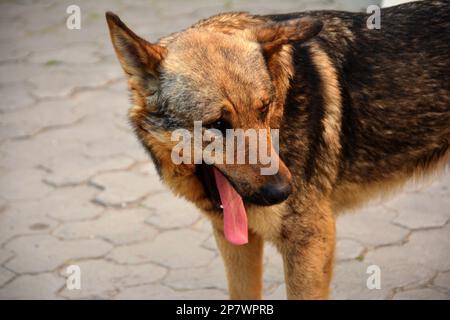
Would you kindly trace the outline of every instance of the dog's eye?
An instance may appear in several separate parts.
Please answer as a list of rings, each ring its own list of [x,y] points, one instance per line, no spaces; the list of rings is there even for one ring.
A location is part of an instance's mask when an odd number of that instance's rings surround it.
[[[262,114],[266,114],[268,112],[269,106],[270,104],[268,103],[266,104],[264,104],[260,110],[260,111]]]
[[[259,110],[260,114],[260,118],[263,120],[264,120],[268,113],[270,107],[270,103],[265,103]]]
[[[224,134],[226,133],[226,129],[227,129],[231,128],[227,121],[223,120],[224,119],[220,119],[216,121],[205,126],[208,129],[216,129],[220,131]]]
[[[259,110],[259,111],[263,117],[266,116],[273,101],[273,99],[268,97],[264,97],[266,98],[261,99],[261,104]]]

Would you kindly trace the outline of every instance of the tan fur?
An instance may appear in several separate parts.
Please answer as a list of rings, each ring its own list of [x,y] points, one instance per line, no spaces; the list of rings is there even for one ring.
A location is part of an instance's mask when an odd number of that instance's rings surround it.
[[[337,77],[337,73],[328,55],[316,44],[312,43],[310,47],[312,62],[316,65],[319,75],[322,80],[322,88],[325,110],[325,115],[323,120],[324,130],[324,141],[328,147],[328,152],[327,157],[330,161],[325,168],[326,172],[324,175],[334,180],[336,177],[338,164],[339,154],[341,150],[340,140],[341,124],[341,113],[342,107],[341,98],[341,94]],[[331,190],[331,181],[324,181],[323,183],[326,189]]]
[[[224,237],[223,232],[222,223],[214,224],[214,235],[220,252],[225,263],[225,267],[227,275],[230,299],[262,299],[262,282],[263,260],[263,239],[257,233],[249,232],[249,242],[244,246],[237,247],[229,243]]]
[[[286,213],[288,209],[285,203],[281,203],[270,207],[265,207],[249,206],[247,209],[248,220],[249,228],[264,238],[264,240],[273,241],[278,238],[281,231],[282,225],[282,216]]]
[[[329,295],[329,286],[332,278],[335,244],[335,217],[327,201],[315,198],[315,200],[304,204],[308,211],[301,214],[289,214],[284,217],[284,229],[282,233],[282,237],[276,240],[275,242],[283,257],[287,295],[288,299],[327,299]]]

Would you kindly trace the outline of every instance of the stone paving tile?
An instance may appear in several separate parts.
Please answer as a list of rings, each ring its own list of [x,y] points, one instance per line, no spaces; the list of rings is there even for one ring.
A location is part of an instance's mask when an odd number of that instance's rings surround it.
[[[286,286],[283,284],[279,286],[269,294],[264,296],[263,297],[264,300],[286,300],[287,297],[286,292]]]
[[[100,58],[97,54],[98,48],[89,43],[78,43],[80,44],[73,45],[69,47],[63,47],[59,49],[42,50],[42,51],[35,52],[28,58],[28,62],[37,64],[46,65],[52,65],[79,64],[92,64],[100,62]]]
[[[218,250],[216,242],[213,235],[212,235],[206,239],[202,244],[202,247],[213,251],[217,251]]]
[[[387,262],[371,261],[368,259],[364,261],[366,267],[370,265],[376,265],[380,267],[381,275],[381,291],[393,290],[397,288],[402,288],[406,289],[426,285],[432,279],[435,274],[434,270],[427,266],[420,266],[422,265],[415,266],[413,270],[410,269],[406,263],[396,262],[389,263]],[[366,271],[365,280],[369,277]]]
[[[166,190],[159,180],[156,176],[148,176],[142,175],[132,172],[120,171],[122,172],[115,172],[107,173],[95,176],[91,181],[94,184],[105,189],[96,196],[96,201],[107,206],[122,206],[142,199],[149,194],[153,194],[164,191]]]
[[[211,288],[226,290],[227,288],[224,266],[221,258],[217,256],[211,263],[206,266],[200,267],[192,267],[170,270],[168,275],[163,282],[170,287],[180,290],[191,290],[200,288],[204,289]]]
[[[33,86],[31,93],[39,98],[64,97],[74,93],[77,89],[88,88],[93,88],[105,85],[114,80],[120,79],[123,75],[119,69],[100,64],[96,66],[78,66],[75,68],[69,68],[69,67],[53,69],[51,71],[36,73],[26,80]],[[89,73],[89,77],[85,76]],[[46,67],[49,69],[52,67]]]
[[[86,115],[96,116],[96,120],[98,121],[100,117],[103,118],[109,117],[112,115],[121,115],[126,117],[127,115],[129,104],[129,97],[125,94],[127,89],[126,81],[125,79],[121,79],[110,86],[93,90],[87,90],[81,91],[73,95],[70,100],[75,105],[74,109],[81,114]],[[121,91],[113,91],[109,89],[114,85],[121,84]]]
[[[16,278],[0,289],[0,299],[35,299],[37,298],[45,300],[50,300],[58,299],[56,292],[65,284],[65,280],[50,273],[44,273],[36,275],[24,275]]]
[[[63,188],[59,188],[52,192],[46,197],[45,201],[35,202],[26,208],[30,211],[37,211],[59,221],[76,221],[96,218],[104,211],[104,207],[94,204],[92,201],[100,191],[96,188],[84,185],[80,185],[78,186],[72,186]]]
[[[25,24],[25,30],[29,33],[44,33],[52,30],[53,26],[61,24],[61,18],[58,14],[59,10],[57,10],[57,6],[53,3],[48,1],[44,1],[38,6],[34,6],[34,14],[32,14],[31,10],[26,12],[26,14],[20,16],[21,20],[24,20]],[[39,16],[43,16],[41,15],[45,15],[46,19],[39,19]],[[61,11],[62,7],[59,8]]]
[[[17,255],[5,264],[6,267],[18,273],[36,273],[54,270],[63,264],[75,259],[88,258],[96,258],[104,255],[113,247],[108,243],[100,239],[84,240],[60,241],[56,238],[48,235],[35,235],[31,236],[23,236],[15,239],[7,243],[6,248],[15,252]]]
[[[418,265],[413,269],[408,268],[408,263],[396,262],[391,263],[387,261],[374,261],[367,258],[362,262],[354,260],[337,263],[333,281],[333,292],[332,297],[335,299],[388,299],[392,297],[395,289],[400,288],[411,288],[426,285],[435,274],[433,270],[424,266]],[[377,265],[380,269],[380,275],[381,289],[368,289],[366,282],[369,276],[368,269],[372,265]]]
[[[380,206],[374,206],[361,209],[357,213],[351,212],[338,217],[337,222],[337,237],[340,238],[344,237],[348,239],[356,240],[361,243],[370,246],[377,246],[389,244],[401,241],[405,238],[408,233],[408,230],[392,224],[390,221],[395,218],[396,213],[388,210]],[[371,228],[366,227],[370,224]]]
[[[418,289],[401,292],[398,293],[394,295],[393,299],[396,300],[449,300],[450,298],[450,294],[446,294],[433,289],[427,288],[421,288],[423,289]]]
[[[65,101],[53,100],[52,101],[40,102],[32,107],[3,115],[0,121],[0,135],[4,138],[22,138],[31,136],[45,129],[47,129],[68,126],[80,120],[82,116],[71,110],[69,105]],[[54,117],[56,113],[58,117]]]
[[[148,197],[142,204],[146,207],[153,209],[153,213],[145,221],[161,229],[166,229],[188,227],[200,218],[198,209],[196,209],[194,205],[181,198],[175,198],[173,194],[166,192]]]
[[[119,121],[116,112],[103,112],[99,110],[91,114],[76,105],[74,107],[75,112],[78,112],[83,115],[83,119],[74,126],[70,126],[42,133],[37,137],[39,138],[51,141],[53,140],[59,142],[58,148],[63,148],[63,143],[74,142],[81,143],[82,147],[71,151],[83,151],[84,145],[90,142],[107,138],[114,139],[130,133],[130,130],[119,130],[118,124],[128,120],[123,119]],[[65,158],[65,153],[61,153],[58,157]],[[120,146],[116,145],[116,148],[121,149],[127,146]],[[101,130],[98,129],[101,124]]]
[[[274,246],[266,242],[264,249],[264,272],[263,276],[265,284],[264,288],[266,293],[271,293],[276,288],[284,282],[284,274],[282,258],[280,254]]]
[[[151,243],[142,243],[126,246],[120,246],[113,249],[107,257],[121,263],[133,263],[154,262],[172,268],[184,268],[205,266],[214,258],[215,254],[209,250],[199,247],[208,235],[187,229],[168,231],[160,233]]]
[[[357,241],[345,239],[342,239],[337,241],[336,250],[336,259],[337,261],[344,260],[350,260],[358,258],[363,252],[364,251],[364,247],[359,243]]]
[[[29,93],[29,88],[21,84],[17,84],[13,85],[4,86],[0,87],[0,113],[5,113],[13,111],[17,111],[25,108],[31,106],[34,101],[33,97]]]
[[[148,156],[145,152],[142,147],[139,143],[136,138],[130,135],[122,135],[118,136],[113,138],[115,139],[107,138],[102,138],[86,143],[83,149],[83,155],[88,158],[98,158],[105,159],[122,155],[137,161],[148,161]],[[123,148],[116,147],[119,145],[124,147]]]
[[[56,162],[60,163],[75,159],[79,157],[80,150],[83,150],[83,146],[76,136],[69,139],[61,134],[60,130],[56,130],[46,131],[30,139],[18,140],[7,140],[2,145],[2,156],[0,159],[0,167],[13,171],[20,167],[23,170],[34,169],[37,167],[44,167]]]
[[[10,259],[14,256],[14,253],[11,251],[4,248],[0,248],[0,265],[1,265]]]
[[[445,272],[438,274],[438,276],[434,279],[433,284],[439,287],[444,288],[450,292],[450,271],[446,271],[448,272]]]
[[[7,282],[14,278],[15,275],[16,274],[5,268],[0,266],[0,287],[4,286]]]
[[[433,197],[441,197],[438,199],[447,200],[450,195],[450,174],[444,172],[444,174],[440,174],[436,177],[427,183],[422,184],[419,188],[415,189],[417,193],[424,193],[428,194]]]
[[[144,300],[150,299],[154,300],[177,299],[195,300],[198,299],[213,299],[211,300],[227,299],[227,295],[222,291],[214,289],[205,289],[189,290],[177,291],[170,288],[166,286],[157,284],[152,284],[148,285],[125,288],[120,293],[115,296],[115,299],[125,300],[130,299]]]
[[[60,226],[53,232],[53,235],[66,239],[70,239],[89,238],[94,239],[99,237],[107,240],[117,245],[128,244],[133,242],[146,241],[151,241],[156,235],[158,231],[153,227],[145,223],[146,219],[150,214],[149,210],[145,209],[133,208],[134,209],[114,210],[107,210],[102,216],[97,219],[71,223],[67,223]]]
[[[159,177],[156,169],[153,163],[148,159],[148,154],[146,160],[146,161],[141,162],[134,167],[134,172],[144,174],[150,176],[154,176],[154,177],[159,179]]]
[[[57,224],[57,222],[47,217],[40,211],[34,211],[36,202],[24,202],[19,205],[7,208],[4,212],[0,214],[0,244],[13,237],[19,235],[37,234],[50,232]]]
[[[65,186],[76,185],[85,182],[90,178],[95,176],[98,172],[102,172],[124,169],[126,169],[132,165],[134,161],[128,157],[120,156],[108,159],[90,159],[81,156],[69,162],[65,162],[53,161],[55,162],[44,166],[53,172],[51,172],[45,176],[45,181],[55,186]],[[96,179],[92,180],[95,184]]]
[[[78,290],[69,290],[65,288],[60,293],[61,297],[78,299],[83,298],[112,298],[122,288],[130,286],[143,285],[154,282],[162,278],[167,272],[165,268],[152,264],[145,264],[134,266],[119,265],[105,260],[88,260],[74,263],[80,267],[81,273],[81,288]],[[63,276],[67,276],[64,269],[61,273]]]
[[[339,300],[354,299],[386,299],[390,298],[392,288],[384,286],[383,278],[381,281],[381,290],[373,289],[375,290],[368,290],[366,283],[368,275],[367,273],[366,275],[367,265],[359,261],[354,260],[350,261],[346,261],[336,264],[333,278],[331,298]]]
[[[21,170],[17,169],[12,171],[8,171],[0,174],[0,186],[8,186],[3,188],[0,197],[7,200],[20,200],[39,199],[44,197],[49,194],[52,189],[51,187],[42,182],[43,178],[44,172],[40,170],[32,169],[23,169]]]
[[[33,65],[27,65],[16,63],[18,64],[6,64],[0,65],[0,86],[11,85],[18,85],[22,84],[28,80],[31,75],[36,75],[42,73],[45,67]]]
[[[415,194],[402,194],[384,205],[394,210],[399,213],[393,221],[396,224],[412,229],[416,229],[438,227],[445,225],[450,219],[450,198],[432,197],[425,193],[419,193]]]
[[[409,238],[408,242],[401,246],[390,246],[378,248],[370,252],[366,255],[365,259],[379,265],[383,263],[387,265],[396,265],[401,264],[406,268],[407,265],[413,266],[416,271],[419,266],[425,266],[437,271],[446,271],[450,269],[450,239],[449,235],[450,229],[450,224],[445,227],[435,230],[423,230],[414,232]],[[415,271],[409,269],[408,273]]]

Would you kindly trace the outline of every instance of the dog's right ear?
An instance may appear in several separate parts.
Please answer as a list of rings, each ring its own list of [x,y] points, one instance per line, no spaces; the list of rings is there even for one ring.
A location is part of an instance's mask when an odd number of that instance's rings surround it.
[[[158,68],[167,52],[166,48],[158,45],[150,43],[138,36],[123,23],[118,16],[111,12],[107,12],[106,17],[114,49],[121,64],[126,74],[131,77],[135,77],[142,89],[151,89],[147,87],[153,82],[157,81],[159,75]]]
[[[270,58],[274,54],[278,52],[284,45],[296,42],[304,42],[309,40],[318,34],[322,30],[323,24],[321,21],[310,17],[302,17],[304,18],[293,19],[281,22],[276,22],[270,23],[256,30],[256,39],[261,45],[263,54],[266,58]]]

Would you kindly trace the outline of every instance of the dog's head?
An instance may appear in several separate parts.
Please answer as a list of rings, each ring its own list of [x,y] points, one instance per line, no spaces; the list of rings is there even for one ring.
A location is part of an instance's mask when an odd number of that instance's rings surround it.
[[[291,174],[272,146],[271,131],[279,126],[286,94],[293,71],[290,55],[291,43],[310,39],[321,30],[322,24],[314,19],[306,18],[277,22],[243,14],[230,14],[216,17],[200,23],[184,31],[163,39],[158,43],[150,43],[136,35],[115,14],[107,13],[107,20],[114,48],[120,62],[128,77],[133,103],[129,116],[138,136],[151,155],[164,181],[176,192],[184,196],[206,210],[217,207],[219,197],[214,181],[213,167],[222,173],[246,201],[262,205],[272,205],[285,200],[291,192]],[[202,121],[204,129],[216,129],[224,133],[226,129],[263,129],[270,156],[279,168],[273,175],[260,175],[263,166],[262,162],[239,164],[224,163],[202,164],[174,164],[171,155],[176,142],[171,140],[173,131],[181,128],[193,131],[195,121]]]

